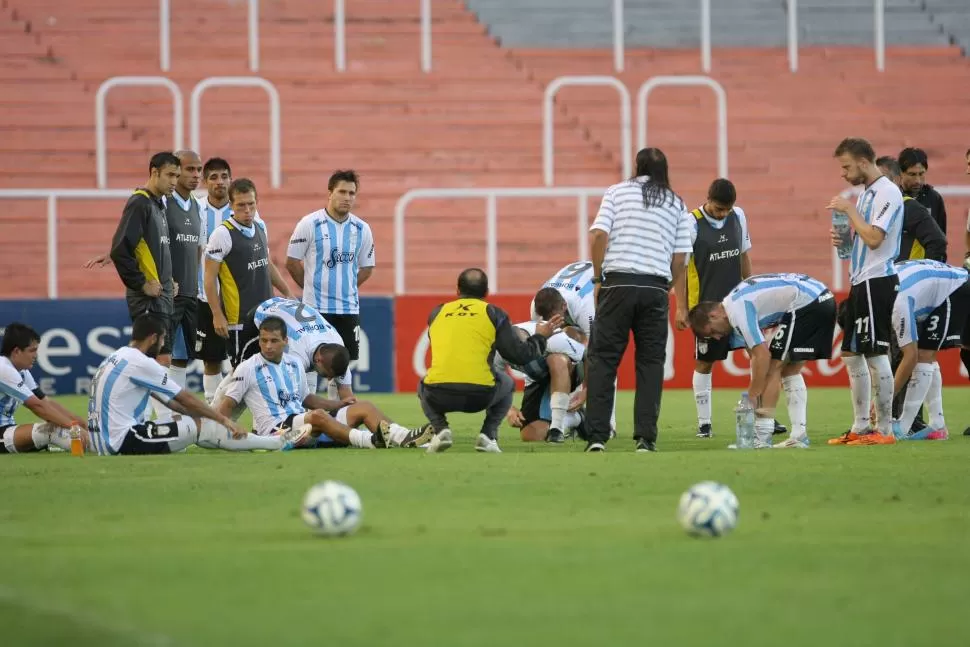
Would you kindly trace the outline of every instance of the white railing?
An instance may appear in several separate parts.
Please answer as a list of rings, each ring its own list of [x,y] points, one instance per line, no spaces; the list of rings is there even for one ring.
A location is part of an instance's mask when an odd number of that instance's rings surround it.
[[[486,270],[489,280],[489,291],[494,294],[498,292],[497,217],[497,198],[577,198],[577,253],[580,260],[588,258],[588,199],[592,196],[602,196],[605,187],[537,187],[533,188],[427,188],[408,191],[396,203],[394,215],[394,228],[395,250],[394,260],[395,276],[395,295],[405,295],[405,262],[406,256],[405,221],[409,204],[414,200],[425,199],[455,199],[484,198],[486,202]]]
[[[564,76],[554,79],[545,89],[543,101],[543,173],[546,186],[552,186],[554,181],[554,99],[559,90],[567,86],[609,86],[615,88],[620,97],[620,158],[623,177],[627,178],[631,176],[632,168],[632,132],[629,91],[621,81],[613,77],[596,75],[592,76]]]
[[[334,0],[334,57],[335,69],[339,72],[346,72],[346,11],[345,0]],[[420,57],[421,63],[421,68],[424,73],[429,73],[432,68],[432,37],[431,0],[420,0],[420,24],[421,28],[420,43],[421,53]]]
[[[709,74],[711,70],[711,7],[710,0],[701,0],[700,20],[701,42],[701,56],[702,70],[705,74]]]
[[[101,189],[105,189],[107,185],[106,98],[111,89],[122,86],[129,87],[141,87],[150,86],[167,88],[171,94],[173,101],[173,127],[174,133],[173,150],[177,150],[182,147],[183,137],[183,98],[180,88],[172,81],[164,77],[154,76],[121,76],[108,79],[101,84],[96,92],[95,105],[96,168],[97,178],[97,186]]]
[[[885,0],[874,0],[873,4],[874,10],[874,50],[876,67],[877,71],[884,71],[885,67]],[[795,73],[798,68],[799,49],[798,40],[798,15],[797,0],[787,0],[788,19],[787,24],[788,55],[790,71]]]
[[[624,31],[625,27],[624,12],[624,0],[614,0],[612,13],[613,23],[613,34],[614,66],[615,72],[619,73],[624,71],[625,63],[625,48],[624,39],[625,35]]]
[[[47,199],[47,288],[48,298],[53,299],[58,298],[58,268],[57,264],[58,256],[58,227],[57,202],[58,198],[73,199],[126,199],[132,194],[132,190],[110,189],[0,189],[0,199]],[[123,205],[119,205],[119,219],[121,211]]]
[[[171,0],[160,0],[159,15],[160,65],[162,72],[169,72],[171,65],[171,46],[170,42],[171,26]],[[248,0],[248,32],[249,66],[250,71],[256,73],[259,69],[259,0]]]
[[[637,96],[638,128],[638,150],[647,147],[648,112],[647,105],[649,95],[652,90],[661,86],[700,86],[709,87],[715,94],[717,101],[717,115],[718,127],[717,131],[718,165],[718,171],[719,177],[728,178],[728,172],[727,100],[724,88],[716,81],[708,77],[700,76],[657,76],[648,80],[639,88]]]
[[[832,284],[831,289],[834,291],[842,291],[845,287],[846,270],[843,267],[843,260],[838,257],[837,249],[832,247],[831,261],[832,263]],[[952,185],[948,186],[934,186],[934,189],[943,196],[970,197],[970,185]],[[842,191],[840,195],[847,198],[856,197],[861,193],[860,187],[851,187]]]
[[[280,100],[278,92],[272,83],[262,77],[209,77],[196,84],[191,94],[190,103],[190,147],[196,151],[201,150],[200,141],[200,107],[202,95],[209,89],[215,87],[252,87],[261,88],[266,93],[270,107],[270,156],[271,186],[275,189],[281,187],[281,131]]]

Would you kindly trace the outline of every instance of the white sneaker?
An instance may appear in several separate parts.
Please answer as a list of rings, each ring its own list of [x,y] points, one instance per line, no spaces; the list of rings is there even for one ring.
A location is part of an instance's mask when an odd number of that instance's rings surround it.
[[[427,453],[438,453],[443,452],[450,448],[453,444],[452,432],[448,429],[444,429],[433,436],[431,440],[425,445]]]
[[[502,453],[497,441],[490,438],[484,434],[480,434],[475,445],[475,450],[479,452],[494,453]]]
[[[809,448],[810,442],[807,436],[794,438],[790,437],[772,446],[775,448],[800,448],[804,449]]]

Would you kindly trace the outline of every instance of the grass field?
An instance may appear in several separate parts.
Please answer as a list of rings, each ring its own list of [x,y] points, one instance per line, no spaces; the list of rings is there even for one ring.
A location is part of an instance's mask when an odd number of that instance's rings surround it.
[[[340,450],[241,455],[198,450],[167,457],[77,459],[65,454],[5,455],[0,462],[0,623],[4,645],[446,646],[450,647],[634,645],[865,646],[970,645],[965,613],[970,594],[970,438],[959,435],[970,422],[970,388],[953,388],[944,394],[952,440],[871,447],[828,447],[823,441],[843,431],[850,419],[848,396],[843,390],[810,391],[810,451],[726,452],[733,430],[730,409],[736,393],[715,392],[716,438],[704,442],[693,437],[694,410],[690,392],[667,392],[658,454],[633,454],[630,433],[632,397],[623,393],[619,411],[621,435],[606,454],[583,454],[579,444],[556,447],[524,445],[506,428],[502,455],[474,454],[475,416],[455,417],[458,445],[443,456],[405,450],[379,451]],[[364,503],[364,526],[354,537],[328,541],[311,535],[299,519],[299,501],[308,485],[327,478],[343,479],[358,489]],[[674,521],[678,497],[690,484],[707,478],[726,482],[741,499],[740,525],[732,535],[718,540],[688,539]],[[417,423],[420,413],[413,395],[372,398],[401,423]],[[83,411],[85,402],[69,397],[67,406]]]

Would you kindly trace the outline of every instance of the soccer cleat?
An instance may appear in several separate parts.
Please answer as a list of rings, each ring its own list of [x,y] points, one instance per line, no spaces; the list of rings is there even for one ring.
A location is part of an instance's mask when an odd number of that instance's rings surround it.
[[[372,442],[376,448],[387,448],[391,446],[391,437],[390,422],[382,419],[379,423],[378,430],[372,434]]]
[[[550,427],[545,437],[545,442],[552,444],[560,444],[564,443],[565,439],[564,435],[562,431],[554,427]]]
[[[946,427],[942,427],[937,429],[929,428],[929,432],[926,436],[926,440],[945,440],[949,439],[949,433]]]
[[[586,417],[584,409],[580,409],[578,412],[580,417],[580,422],[576,425],[572,431],[571,436],[584,441],[588,441],[588,430],[586,424]]]
[[[606,452],[605,444],[598,442],[589,442],[587,446],[584,451],[589,453],[596,452]]]
[[[490,438],[483,433],[480,433],[475,445],[475,449],[477,452],[490,453],[502,453],[500,448],[496,440]]]
[[[782,424],[775,420],[773,431],[773,435],[780,435],[788,433],[786,426]]]
[[[861,436],[856,440],[845,443],[851,446],[876,445],[893,445],[897,443],[897,437],[893,434],[884,435],[878,432],[873,432]]]
[[[447,428],[436,434],[435,433],[427,444],[426,449],[426,453],[440,453],[445,451],[450,448],[453,444],[452,432]]]
[[[864,433],[858,433],[850,430],[839,437],[828,439],[827,444],[832,445],[846,445],[851,443],[857,441],[865,435],[873,433],[871,430]]]
[[[280,429],[282,442],[281,451],[288,451],[299,448],[311,437],[312,425],[308,424],[304,424],[299,427],[286,429]]]
[[[970,436],[970,427],[968,427],[964,430],[963,435],[966,436]]]
[[[809,448],[810,444],[809,438],[807,436],[796,438],[790,437],[780,442],[773,445],[774,448],[799,448],[804,449]]]
[[[636,442],[635,451],[637,453],[658,452],[655,443],[655,442],[642,439],[638,439]]]
[[[709,422],[704,424],[700,425],[696,434],[696,437],[701,438],[709,438],[713,437],[712,425]]]
[[[430,442],[434,436],[434,427],[429,423],[421,427],[409,429],[408,433],[402,441],[399,446],[405,448],[412,448],[420,446]]]

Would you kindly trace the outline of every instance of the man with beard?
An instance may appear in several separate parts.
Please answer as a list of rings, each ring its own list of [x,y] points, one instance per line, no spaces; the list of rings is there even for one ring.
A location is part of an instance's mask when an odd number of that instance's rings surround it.
[[[359,177],[354,170],[337,170],[328,180],[329,197],[327,207],[307,215],[299,221],[291,237],[287,253],[286,267],[293,280],[303,288],[303,302],[321,314],[339,333],[353,361],[358,359],[360,323],[359,311],[359,289],[371,276],[376,262],[373,236],[369,225],[352,212],[359,187]]]
[[[825,208],[847,213],[853,232],[850,265],[850,291],[839,322],[844,334],[841,350],[850,381],[854,417],[851,429],[839,439],[835,439],[835,444],[895,444],[895,437],[892,432],[892,402],[894,390],[894,378],[889,359],[892,313],[898,287],[897,271],[894,262],[900,247],[904,208],[901,190],[888,178],[882,175],[875,163],[875,153],[870,143],[862,138],[847,138],[838,145],[834,154],[840,165],[843,178],[850,184],[864,187],[855,205],[841,195],[833,198]],[[876,397],[877,433],[871,429],[869,417],[873,386]],[[840,245],[840,235],[832,228],[831,234],[834,247]]]

